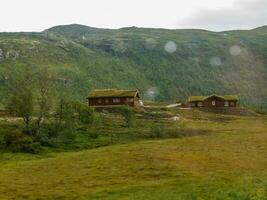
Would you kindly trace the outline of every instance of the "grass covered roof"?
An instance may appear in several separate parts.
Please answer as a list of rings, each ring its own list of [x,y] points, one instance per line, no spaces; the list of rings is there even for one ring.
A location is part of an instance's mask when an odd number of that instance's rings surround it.
[[[136,97],[134,96],[140,97],[138,90],[129,90],[113,89],[95,89],[90,92],[88,98],[92,98],[109,97]]]
[[[190,96],[188,100],[190,102],[203,101],[212,97],[217,97],[225,100],[232,101],[230,100],[234,101],[238,101],[239,99],[238,95],[220,95],[212,94],[214,95],[204,96]]]

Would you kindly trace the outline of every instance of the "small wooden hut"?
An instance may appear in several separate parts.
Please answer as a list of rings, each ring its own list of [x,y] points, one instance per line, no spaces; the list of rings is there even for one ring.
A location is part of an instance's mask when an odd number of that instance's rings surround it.
[[[131,107],[139,106],[141,105],[140,100],[140,94],[138,90],[128,90],[110,89],[95,89],[90,92],[88,98],[87,96],[88,104],[89,106],[100,107],[104,107],[119,106],[124,105],[133,106]]]
[[[216,107],[237,107],[239,102],[239,99],[237,95],[222,95],[224,96],[214,94],[213,95],[207,96],[193,96],[189,97],[188,102],[187,102],[190,107],[199,107],[199,108],[203,107],[207,107],[211,108]]]

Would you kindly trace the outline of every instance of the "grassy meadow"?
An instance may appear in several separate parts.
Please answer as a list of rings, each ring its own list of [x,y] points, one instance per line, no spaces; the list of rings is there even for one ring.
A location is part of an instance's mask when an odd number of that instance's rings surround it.
[[[205,200],[210,199],[215,200],[267,200],[267,120],[266,116],[242,112],[238,115],[213,113],[196,110],[166,109],[149,108],[136,112],[135,126],[131,128],[126,127],[119,113],[113,112],[101,112],[102,123],[93,127],[80,127],[80,131],[72,144],[58,148],[49,147],[45,148],[38,154],[11,153],[7,151],[0,152],[0,200],[21,199],[38,200],[73,199],[81,200],[94,199],[114,200],[121,199],[127,200],[138,199],[194,200],[198,199]],[[14,127],[19,122],[1,117],[1,128],[0,135],[9,127]],[[173,121],[169,119],[179,114],[182,119],[178,121]]]

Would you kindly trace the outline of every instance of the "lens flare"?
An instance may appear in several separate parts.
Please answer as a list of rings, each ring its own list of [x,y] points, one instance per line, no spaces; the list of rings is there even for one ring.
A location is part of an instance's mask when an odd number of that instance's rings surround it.
[[[240,46],[236,45],[235,45],[231,47],[230,47],[229,51],[232,56],[237,56],[241,54],[241,50]]]
[[[220,58],[216,56],[215,56],[211,58],[210,61],[210,65],[216,67],[223,65],[222,64],[222,62]]]
[[[165,51],[169,53],[173,53],[177,50],[177,46],[175,42],[171,41],[170,41],[166,43],[164,49],[165,47]]]

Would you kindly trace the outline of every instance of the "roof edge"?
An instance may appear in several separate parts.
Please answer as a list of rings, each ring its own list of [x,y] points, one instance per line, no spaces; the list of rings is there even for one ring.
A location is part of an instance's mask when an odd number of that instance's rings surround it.
[[[212,97],[216,97],[220,98],[224,100],[228,100],[237,101],[239,100],[239,95],[223,95],[211,94],[213,95],[205,96],[191,96],[188,98],[188,102],[191,102],[204,101]]]
[[[119,89],[115,89],[111,88],[113,89],[96,89],[91,91],[87,97],[87,99],[92,98],[100,98],[117,97],[134,97],[138,96],[139,98],[141,97],[140,93],[138,89],[131,90]]]

